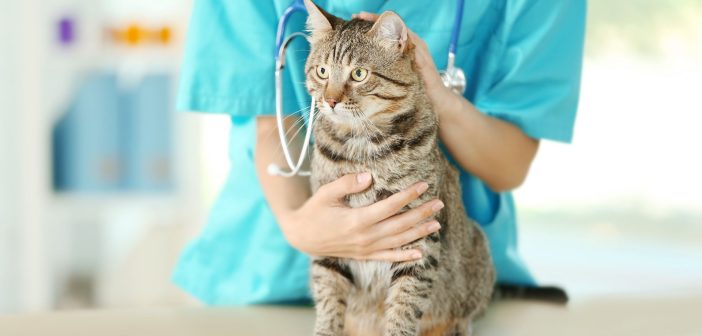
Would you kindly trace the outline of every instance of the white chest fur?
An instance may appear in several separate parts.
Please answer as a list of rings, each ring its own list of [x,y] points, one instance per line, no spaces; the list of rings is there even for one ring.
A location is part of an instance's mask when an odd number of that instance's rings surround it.
[[[346,318],[346,324],[349,330],[354,330],[356,335],[381,335],[382,327],[384,323],[384,305],[390,285],[391,277],[391,263],[378,261],[350,261],[349,265],[354,275],[355,286],[352,287],[352,291],[348,297],[348,308]]]
[[[353,260],[348,263],[354,277],[354,281],[357,289],[366,293],[365,295],[372,297],[376,295],[380,295],[387,291],[390,285],[390,281],[392,276],[391,263],[382,261],[361,261]]]

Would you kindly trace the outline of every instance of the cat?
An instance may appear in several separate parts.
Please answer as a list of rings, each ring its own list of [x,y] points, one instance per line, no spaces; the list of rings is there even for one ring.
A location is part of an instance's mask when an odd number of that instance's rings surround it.
[[[305,67],[307,88],[320,110],[313,130],[315,139],[311,165],[311,185],[314,192],[321,186],[349,173],[371,172],[373,180],[371,187],[363,192],[347,196],[346,202],[349,207],[362,207],[379,201],[420,181],[428,182],[430,188],[418,199],[407,206],[405,211],[438,197],[446,206],[433,216],[441,225],[441,230],[402,247],[422,250],[422,259],[403,262],[364,261],[329,257],[313,257],[311,269],[311,289],[316,308],[315,335],[469,335],[471,321],[484,311],[490,300],[495,282],[495,274],[486,238],[477,224],[468,218],[462,202],[458,171],[446,158],[438,145],[438,119],[424,91],[423,83],[414,62],[413,46],[408,38],[408,29],[400,17],[392,12],[384,12],[375,23],[357,19],[346,21],[332,15],[306,0],[311,48]]]

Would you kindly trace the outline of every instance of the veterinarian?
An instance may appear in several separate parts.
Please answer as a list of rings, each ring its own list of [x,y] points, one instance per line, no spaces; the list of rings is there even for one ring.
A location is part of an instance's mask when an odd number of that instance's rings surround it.
[[[308,301],[309,254],[395,261],[416,258],[412,253],[391,249],[430,233],[424,221],[440,200],[397,216],[395,211],[418,196],[413,187],[361,210],[342,207],[343,196],[365,190],[372,182],[367,174],[349,175],[327,185],[312,196],[306,178],[271,177],[265,170],[270,162],[284,163],[276,133],[274,114],[273,54],[276,23],[291,0],[245,1],[195,0],[184,58],[178,102],[178,110],[229,114],[231,121],[229,145],[230,174],[203,230],[184,250],[173,275],[174,283],[207,304],[291,303]],[[465,70],[469,82],[463,97],[443,87],[436,69],[444,69],[455,8],[454,1],[316,0],[319,5],[335,15],[349,20],[353,15],[373,21],[373,14],[389,10],[397,12],[412,30],[417,64],[422,74],[428,94],[440,119],[440,139],[455,164],[460,168],[464,203],[470,217],[479,222],[489,239],[500,283],[532,286],[537,284],[517,252],[517,218],[511,192],[524,181],[542,139],[570,143],[578,100],[586,11],[585,0],[466,0],[455,64]],[[302,43],[288,52],[288,74],[285,79],[285,111],[294,112],[310,106],[302,69],[309,47]],[[288,26],[304,30],[305,15],[297,15]]]

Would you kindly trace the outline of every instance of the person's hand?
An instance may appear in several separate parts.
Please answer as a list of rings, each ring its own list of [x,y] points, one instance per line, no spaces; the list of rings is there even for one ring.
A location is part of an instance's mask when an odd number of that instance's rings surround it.
[[[345,175],[337,180],[323,186],[299,209],[289,213],[280,219],[280,225],[286,238],[292,246],[310,255],[393,261],[404,261],[422,258],[421,251],[414,249],[395,249],[439,230],[440,224],[436,221],[425,220],[444,206],[440,200],[432,200],[401,214],[397,214],[403,207],[415,200],[428,189],[427,183],[421,182],[393,195],[386,199],[365,207],[351,208],[345,205],[343,200],[345,196],[363,191],[371,185],[371,175],[367,173]]]
[[[414,50],[415,54],[415,62],[424,82],[426,93],[434,106],[437,113],[445,109],[441,108],[446,104],[453,104],[452,99],[458,97],[449,89],[444,86],[438,71],[432,57],[426,42],[415,33],[409,30],[409,36],[411,43],[415,46]],[[361,12],[353,15],[351,17],[374,22],[379,18],[379,15],[367,12]]]

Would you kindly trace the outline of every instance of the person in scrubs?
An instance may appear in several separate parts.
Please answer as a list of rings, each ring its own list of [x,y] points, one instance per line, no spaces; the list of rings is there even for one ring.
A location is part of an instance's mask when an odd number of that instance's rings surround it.
[[[277,21],[291,0],[244,1],[195,0],[183,64],[178,102],[178,110],[229,114],[231,122],[229,145],[230,174],[203,230],[183,251],[172,278],[177,285],[207,304],[226,305],[309,302],[308,277],[310,255],[397,261],[416,258],[415,251],[397,251],[393,248],[430,233],[424,218],[441,205],[441,200],[432,200],[419,208],[397,216],[397,210],[418,196],[423,181],[384,200],[362,209],[345,208],[340,200],[346,195],[366,189],[372,182],[367,173],[351,174],[323,187],[312,196],[306,177],[286,178],[267,175],[266,168],[272,161],[284,165],[274,125],[274,43]],[[374,14],[389,10],[397,12],[413,32],[417,63],[440,122],[440,140],[451,160],[460,169],[464,203],[469,216],[479,223],[488,236],[499,283],[535,287],[536,282],[518,254],[515,205],[510,191],[523,183],[542,139],[571,142],[578,101],[586,9],[585,0],[466,0],[456,63],[467,72],[468,86],[462,97],[443,87],[436,69],[444,69],[456,5],[454,1],[316,0],[318,5],[338,17],[374,20]],[[288,52],[284,110],[289,113],[306,109],[310,99],[304,87],[303,65],[310,47],[302,43]],[[294,15],[286,34],[304,29],[305,15]]]

